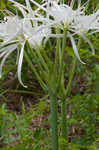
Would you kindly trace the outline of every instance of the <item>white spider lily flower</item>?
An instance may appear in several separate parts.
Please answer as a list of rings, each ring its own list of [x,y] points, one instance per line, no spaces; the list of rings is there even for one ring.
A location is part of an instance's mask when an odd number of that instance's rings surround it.
[[[85,7],[84,8],[85,3],[82,7],[81,4],[81,0],[78,0],[78,5],[77,9],[73,10],[73,7],[75,0],[72,0],[71,4],[70,5],[70,6],[64,4],[58,5],[57,3],[53,2],[51,7],[50,8],[49,12],[51,16],[52,16],[59,26],[60,28],[64,30],[64,27],[67,28],[69,34],[68,35],[71,41],[74,51],[75,55],[77,56],[78,60],[84,64],[84,63],[80,58],[78,53],[77,50],[75,43],[75,42],[71,33],[80,35],[89,45],[92,51],[92,54],[96,53],[95,52],[94,48],[90,40],[85,36],[85,31],[87,34],[90,30],[91,32],[89,33],[92,33],[99,32],[99,11],[96,11],[98,12],[91,14],[93,15],[85,15],[84,11]],[[87,4],[89,2],[88,0]]]
[[[61,25],[59,26],[63,28],[63,25],[71,25],[72,21],[73,23],[74,18],[78,16],[78,15],[82,15],[85,13],[82,11],[84,8],[84,6],[82,6],[80,7],[81,0],[78,0],[78,3],[79,7],[75,10],[72,9],[74,0],[72,0],[71,5],[69,6],[65,4],[58,4],[58,2],[50,0],[47,0],[46,5],[46,7],[44,7],[38,3],[34,0],[29,0],[32,2],[40,9],[41,9],[47,13],[49,15],[53,17],[53,18],[56,23],[56,24]]]
[[[58,25],[63,31],[65,27],[66,29],[67,27],[68,32],[72,31],[72,25],[76,17],[81,16],[85,15],[84,14],[84,10],[83,12],[84,6],[80,6],[81,4],[81,0],[78,0],[78,6],[76,10],[73,10],[74,0],[72,0],[71,4],[69,5],[71,6],[69,6],[65,4],[58,4],[57,2],[50,0],[46,1],[49,3],[46,3],[46,7],[41,6],[39,3],[35,2],[35,0],[29,0],[32,2],[40,9],[46,12],[46,14],[48,14],[45,19],[48,20],[49,23],[51,19],[52,23],[53,21],[52,26],[56,27],[55,26],[55,25],[57,26]],[[75,54],[80,61],[80,62],[84,63],[81,60],[77,51],[77,49],[75,45],[75,43],[72,35],[70,35],[70,32],[68,35],[70,39],[73,46],[73,47]],[[51,17],[48,18],[48,16],[50,16],[54,19],[49,18]],[[58,38],[58,35],[57,36]]]
[[[33,26],[29,19],[24,18],[22,19],[18,18],[18,16],[13,16],[15,17],[9,16],[8,17],[6,22],[2,21],[0,24],[0,38],[3,42],[0,43],[0,56],[2,59],[0,67],[0,77],[2,73],[2,68],[5,61],[8,56],[15,50],[17,50],[18,46],[20,48],[20,52],[19,57],[17,62],[18,68],[17,70],[19,82],[25,87],[26,87],[23,83],[21,79],[21,71],[23,59],[24,52],[24,48],[26,41],[28,41],[30,45],[33,49],[35,49],[41,46],[43,38],[45,38],[46,41],[50,36],[51,31],[49,27],[46,27],[46,26],[42,24],[43,25],[33,24],[36,26]]]
[[[84,14],[84,10],[83,12],[84,7],[83,6],[81,7],[80,8],[81,2],[80,0],[78,2],[78,8],[75,10],[73,10],[74,1],[72,1],[70,6],[63,4],[59,5],[55,3],[53,3],[53,5],[51,7],[49,12],[52,17],[53,17],[55,21],[62,30],[64,30],[64,28],[67,28],[68,33],[68,37],[69,37],[72,44],[73,49],[76,56],[81,63],[85,64],[80,58],[75,42],[73,37],[71,33],[73,25],[74,20],[77,20],[75,19],[79,17],[77,16],[83,16]]]
[[[34,33],[40,31],[41,34],[39,36],[41,35],[41,37],[47,37],[48,40],[48,37],[52,37],[53,35],[55,38],[55,34],[51,34],[51,30],[50,27],[54,25],[52,24],[54,24],[56,23],[48,18],[46,18],[41,15],[37,13],[40,9],[39,8],[34,11],[35,10],[32,10],[30,3],[31,0],[25,0],[26,6],[23,5],[13,0],[8,0],[14,3],[16,7],[18,7],[22,13],[24,17],[23,25],[24,23],[23,28],[24,36],[28,36],[25,34],[28,34],[29,32],[31,39],[34,38]],[[38,21],[42,23],[42,26],[41,24],[38,28]],[[46,5],[42,4],[41,6],[42,8]],[[30,22],[31,20],[33,24],[33,28]],[[33,43],[36,43],[37,41],[37,40],[35,41],[36,37],[34,40],[35,42]],[[53,0],[48,0],[49,2]],[[39,43],[42,43],[40,42],[39,41],[38,39],[38,42]],[[30,35],[32,34],[33,36]],[[57,34],[56,37],[58,36]],[[29,31],[30,30],[32,31]],[[28,33],[25,33],[26,32]],[[37,35],[38,37],[38,34]]]
[[[0,43],[0,56],[3,57],[3,58],[0,65],[0,78],[2,75],[2,68],[5,61],[10,54],[15,50],[16,50],[19,44],[22,45],[22,44],[24,40],[22,38],[22,24],[23,26],[22,21],[22,20],[17,17],[19,16],[7,16],[6,19],[5,23],[4,21],[0,23],[1,30],[0,31],[0,39],[4,42]],[[20,41],[19,41],[18,37],[19,38],[21,37],[22,40]],[[21,83],[20,77],[19,79],[20,83]],[[16,40],[17,38],[18,40]],[[9,44],[11,45],[8,45]],[[22,49],[21,50],[22,52]]]
[[[24,18],[20,18],[17,16],[8,16],[6,17],[6,21],[2,21],[0,24],[0,38],[3,42],[0,43],[0,57],[3,58],[1,62],[0,73],[0,77],[2,73],[2,68],[4,63],[6,59],[12,52],[18,48],[20,48],[20,53],[17,62],[18,68],[17,70],[19,82],[25,87],[26,87],[23,83],[21,79],[21,71],[23,59],[24,52],[24,48],[26,41],[28,41],[30,45],[33,49],[35,49],[41,46],[43,38],[45,38],[45,40],[46,42],[51,35],[51,29],[49,28],[50,26],[47,27],[46,24],[46,20],[44,24],[43,26],[43,21],[44,22],[42,19],[44,18],[42,16],[37,14],[38,9],[35,11],[33,11],[30,5],[29,0],[25,0],[26,4],[26,6],[23,5],[19,3],[14,1],[15,0],[8,0],[12,2],[13,2],[15,6],[19,8],[19,9],[22,13]],[[34,20],[30,18],[36,17],[34,16],[39,17],[39,19]],[[38,22],[38,21],[41,20],[42,23],[40,26]],[[7,46],[8,43],[11,46]],[[4,47],[6,48],[3,48]]]
[[[25,0],[26,6],[23,5],[19,3],[14,0],[8,0],[14,4],[14,6],[20,10],[24,18],[28,17],[26,18],[30,17],[34,17],[36,14],[36,16],[40,16],[40,14],[37,14],[38,9],[34,11],[35,10],[32,10],[31,6],[29,1],[31,0]]]
[[[54,19],[57,23],[59,26],[60,24],[60,28],[64,29],[64,26],[68,29],[70,30],[72,28],[72,24],[76,17],[77,18],[79,16],[84,15],[84,11],[81,9],[84,7],[79,7],[75,10],[73,10],[73,8],[65,4],[57,5],[59,4],[53,3],[52,7],[50,7],[50,13],[49,11],[50,14]]]
[[[30,0],[25,0],[26,6],[23,5],[13,0],[8,0],[11,1],[14,5],[14,6],[18,8],[21,12],[24,18],[24,20],[32,20],[33,21],[33,25],[36,26],[38,26],[38,21],[40,21],[44,23],[44,21],[47,22],[51,20],[49,20],[44,19],[44,17],[39,13],[38,13],[40,9],[41,8],[39,8],[35,10],[32,9],[30,4]],[[41,7],[43,7],[47,4],[42,4]],[[37,19],[32,19],[35,18]]]
[[[27,39],[30,45],[33,49],[36,49],[38,46],[39,48],[42,43],[42,41],[44,38],[45,36],[45,40],[49,38],[51,33],[51,29],[48,27],[47,27],[44,25],[43,24],[39,26],[36,26],[32,27],[32,25],[30,21],[30,19],[29,21],[28,19],[24,21],[23,27],[23,31],[25,39]]]
[[[75,32],[79,34],[83,32],[87,33],[91,31],[93,34],[93,30],[95,32],[99,32],[99,11],[97,11],[97,12],[90,15],[85,15],[76,17],[74,22],[74,26]]]
[[[0,39],[3,40],[2,46],[3,45],[4,45],[8,43],[10,41],[14,39],[18,36],[22,34],[22,23],[20,19],[19,20],[18,16],[13,16],[15,17],[11,16],[7,16],[6,19],[6,21],[2,21],[0,24]]]
[[[74,25],[72,25],[72,29],[73,27],[72,32],[75,34],[73,35],[77,34],[83,38],[89,45],[92,51],[93,56],[95,52],[95,51],[93,46],[91,42],[87,37],[86,34],[91,34],[99,32],[99,11],[97,11],[97,12],[90,15],[77,16],[79,17],[75,18],[74,24],[73,22]]]

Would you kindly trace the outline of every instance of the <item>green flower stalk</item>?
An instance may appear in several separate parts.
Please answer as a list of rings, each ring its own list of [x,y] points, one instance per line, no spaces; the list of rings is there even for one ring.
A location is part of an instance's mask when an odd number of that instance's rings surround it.
[[[51,126],[51,131],[52,145],[52,150],[58,150],[58,118],[57,113],[58,115],[58,110],[57,105],[58,107],[57,102],[57,95],[56,95],[51,92],[49,92],[50,101],[50,105],[51,113],[50,114],[51,118],[50,122]]]

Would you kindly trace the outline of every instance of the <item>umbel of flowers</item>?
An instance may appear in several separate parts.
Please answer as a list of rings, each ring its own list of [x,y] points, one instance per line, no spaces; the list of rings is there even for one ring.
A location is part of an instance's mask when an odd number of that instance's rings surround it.
[[[45,0],[40,4],[33,0],[25,0],[26,5],[23,5],[13,0],[8,0],[16,10],[16,14],[8,10],[3,11],[4,15],[4,20],[0,20],[0,56],[1,60],[0,67],[0,75],[2,78],[2,68],[5,62],[8,57],[12,52],[17,51],[17,61],[16,59],[17,67],[17,71],[18,79],[22,86],[26,87],[22,81],[21,77],[21,73],[23,58],[24,57],[33,71],[42,87],[49,95],[50,100],[51,120],[50,122],[51,126],[52,150],[59,150],[58,141],[58,121],[57,123],[58,118],[57,113],[58,99],[61,99],[61,126],[62,136],[63,140],[68,141],[68,131],[66,123],[66,99],[70,91],[77,60],[79,60],[82,64],[86,63],[80,58],[79,54],[79,50],[81,45],[81,41],[83,40],[89,44],[91,51],[94,56],[95,51],[92,43],[87,37],[88,35],[95,34],[99,31],[99,10],[95,11],[89,15],[85,14],[85,12],[88,2],[81,6],[81,0],[76,1],[78,2],[76,8],[74,9],[75,0],[71,1],[70,5],[68,5],[63,2],[52,0]],[[71,72],[68,83],[67,88],[65,88],[64,61],[64,55],[66,55],[65,51],[66,45],[66,38],[70,39],[75,56],[73,58],[73,64]],[[33,64],[33,59],[35,59],[38,65],[38,69],[35,68]],[[54,50],[55,58],[49,56]],[[34,11],[30,4],[33,3],[36,9]],[[64,144],[61,149],[63,150],[68,149]],[[18,15],[17,11],[21,11],[21,16]],[[46,44],[49,47],[46,50]],[[52,46],[55,42],[54,47]]]

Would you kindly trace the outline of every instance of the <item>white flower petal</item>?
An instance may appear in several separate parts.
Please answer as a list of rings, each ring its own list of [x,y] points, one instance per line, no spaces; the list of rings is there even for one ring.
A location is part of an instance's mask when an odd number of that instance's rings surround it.
[[[25,42],[23,43],[22,44],[22,45],[20,54],[18,64],[18,68],[17,73],[18,71],[18,76],[19,82],[20,82],[22,86],[26,88],[27,86],[24,85],[21,79],[21,72],[23,59],[24,51]]]
[[[12,49],[16,49],[17,48],[16,44],[12,45],[11,45],[4,48],[1,48],[0,51],[1,55],[0,53],[0,58],[2,58],[7,52],[8,54],[8,50],[9,51]]]
[[[86,64],[80,59],[79,55],[75,42],[73,37],[69,32],[68,35],[70,38],[73,48],[74,52],[78,59],[82,64]]]
[[[12,41],[8,41],[7,43],[4,42],[0,44],[0,48],[1,48],[7,44],[20,43],[22,42],[19,40],[10,40]]]
[[[48,11],[41,5],[35,1],[33,0],[29,0],[33,3],[39,8],[45,11],[46,12]]]
[[[28,16],[27,15],[26,11],[24,10],[28,10],[26,9],[28,8],[23,5],[13,0],[8,0],[10,1],[15,4],[13,5],[18,8],[21,12],[24,17]]]
[[[89,45],[92,51],[93,56],[95,53],[94,47],[93,46],[90,40],[85,36],[83,35],[85,34],[81,34],[81,36]]]
[[[7,43],[11,43],[11,41],[17,36],[17,32],[16,34],[10,36],[8,39],[4,40],[4,42],[0,45],[3,46],[9,44]],[[18,41],[19,40],[15,40],[14,42]]]
[[[81,6],[81,0],[78,0],[78,8],[82,7]]]
[[[76,0],[71,0],[70,7],[73,8],[75,1]]]
[[[48,34],[49,37],[54,37],[61,38],[65,35],[61,34]],[[45,35],[46,37],[46,34]]]
[[[25,9],[27,8],[23,5],[19,3],[14,0],[8,0],[13,3],[17,6],[19,6]]]
[[[0,65],[0,79],[2,76],[2,68],[5,62],[5,61],[10,54],[17,48],[17,44],[16,46],[14,45],[11,50],[10,48],[9,50],[5,56],[3,58]]]

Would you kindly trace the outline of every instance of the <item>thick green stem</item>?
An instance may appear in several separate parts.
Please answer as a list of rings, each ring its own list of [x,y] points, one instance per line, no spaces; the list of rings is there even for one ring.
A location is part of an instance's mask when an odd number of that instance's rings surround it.
[[[58,112],[57,105],[57,96],[53,94],[51,93],[53,92],[49,92],[50,98],[50,102],[51,116],[51,123],[50,121],[51,127],[51,131],[52,145],[52,150],[58,150],[58,125],[57,112]]]

